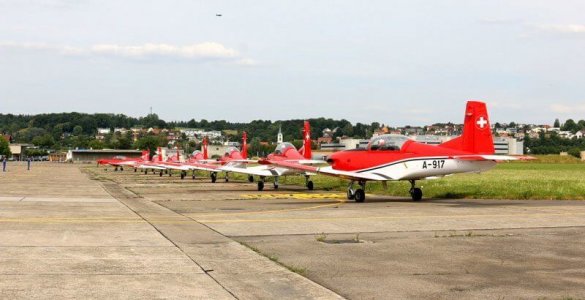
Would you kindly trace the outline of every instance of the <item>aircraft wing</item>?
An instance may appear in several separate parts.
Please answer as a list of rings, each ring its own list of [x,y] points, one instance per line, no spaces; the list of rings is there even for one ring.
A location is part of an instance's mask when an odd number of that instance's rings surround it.
[[[373,173],[364,173],[349,171],[336,170],[329,166],[321,167],[317,167],[305,165],[296,162],[278,161],[264,160],[259,162],[260,164],[269,165],[273,165],[284,168],[313,173],[326,175],[328,176],[339,177],[351,180],[384,181],[395,180],[385,175]]]
[[[286,162],[299,163],[297,164],[308,165],[320,164],[324,164],[327,162],[323,160],[286,160]]]
[[[454,156],[451,158],[458,160],[479,161],[489,160],[496,161],[504,161],[525,160],[532,160],[536,159],[536,158],[528,156],[517,156],[495,155],[457,155],[459,156]]]
[[[204,171],[214,172],[221,171],[220,169],[219,171],[219,166],[214,164],[202,163],[186,163],[186,167],[187,166],[191,169],[199,170]]]
[[[257,176],[265,177],[276,176],[281,176],[282,172],[277,169],[271,168],[264,166],[248,167],[250,168],[235,167],[228,165],[226,165],[218,169],[223,171],[230,172],[238,173]]]

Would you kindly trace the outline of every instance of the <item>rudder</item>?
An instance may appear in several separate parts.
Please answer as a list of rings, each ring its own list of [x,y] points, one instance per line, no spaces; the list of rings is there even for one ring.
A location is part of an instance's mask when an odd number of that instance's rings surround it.
[[[484,102],[476,101],[468,101],[465,112],[464,125],[462,135],[440,145],[442,147],[454,149],[477,154],[494,154],[494,147],[490,123],[486,104]]]

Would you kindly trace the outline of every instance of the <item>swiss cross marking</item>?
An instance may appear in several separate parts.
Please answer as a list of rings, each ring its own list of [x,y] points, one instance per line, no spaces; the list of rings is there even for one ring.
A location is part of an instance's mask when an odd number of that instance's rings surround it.
[[[482,115],[477,121],[476,123],[482,130],[488,122]]]

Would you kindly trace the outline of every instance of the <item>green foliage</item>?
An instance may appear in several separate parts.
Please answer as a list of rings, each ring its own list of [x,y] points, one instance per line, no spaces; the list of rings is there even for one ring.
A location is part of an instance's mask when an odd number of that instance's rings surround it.
[[[105,146],[105,145],[102,141],[96,140],[95,139],[88,142],[88,147],[95,150],[99,150],[104,148]]]
[[[41,136],[36,136],[38,137],[33,138],[32,143],[36,146],[43,148],[50,148],[54,146],[55,144],[55,140],[52,135],[47,133]]]
[[[167,144],[167,140],[163,137],[151,135],[150,135],[140,138],[134,143],[134,149],[149,150],[150,152],[151,157],[155,154],[158,147],[166,146]]]
[[[9,156],[11,155],[10,146],[9,148],[9,143],[7,140],[0,136],[0,155]]]
[[[44,156],[48,155],[48,151],[43,149],[34,149],[28,148],[30,149],[26,149],[25,152],[26,156]]]
[[[533,139],[526,137],[524,141],[525,153],[532,154],[558,154],[561,152],[568,152],[571,148],[573,151],[580,150],[585,150],[585,139],[568,139],[562,138],[555,134],[551,134],[550,137],[546,137],[543,133],[538,139]]]

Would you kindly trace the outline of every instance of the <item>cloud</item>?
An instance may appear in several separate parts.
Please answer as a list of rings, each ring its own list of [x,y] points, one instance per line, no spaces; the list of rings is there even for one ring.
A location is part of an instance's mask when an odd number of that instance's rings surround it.
[[[556,103],[558,104],[552,104],[551,103],[550,108],[553,112],[565,114],[574,113],[585,113],[585,105],[581,104],[582,105],[568,105],[560,104]]]
[[[69,56],[94,56],[119,57],[146,60],[163,57],[176,59],[191,60],[218,60],[236,64],[249,66],[256,65],[256,61],[249,58],[242,57],[237,50],[225,47],[224,45],[214,42],[206,42],[183,46],[150,43],[139,45],[95,44],[89,47],[76,47],[64,45],[52,45],[40,43],[26,43],[0,42],[0,48],[11,49],[19,49],[37,51],[44,51],[55,52],[62,55]]]
[[[550,33],[571,34],[585,34],[585,25],[577,24],[546,24],[542,25],[538,25],[535,27],[541,31]]]

